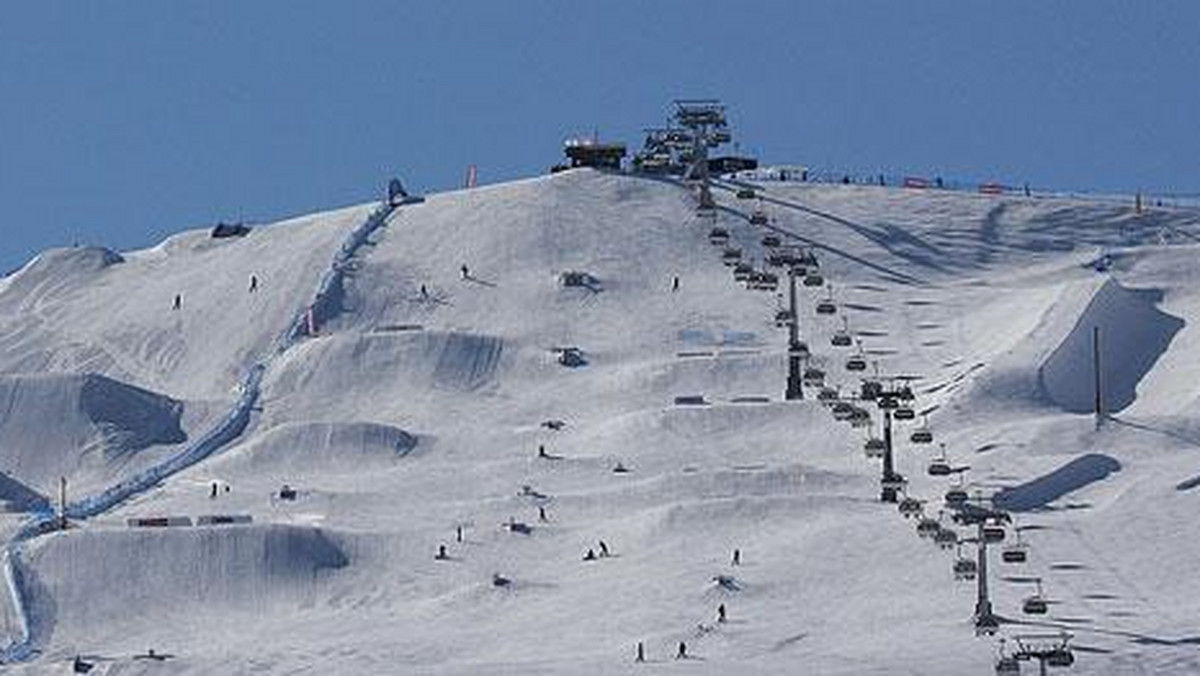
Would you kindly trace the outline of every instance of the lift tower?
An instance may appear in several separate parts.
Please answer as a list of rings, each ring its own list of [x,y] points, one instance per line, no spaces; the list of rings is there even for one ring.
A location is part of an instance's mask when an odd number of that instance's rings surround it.
[[[789,283],[789,309],[790,313],[789,330],[788,361],[788,371],[785,400],[803,400],[803,395],[801,365],[801,359],[808,354],[807,346],[800,342],[799,335],[799,318],[797,296],[797,277],[800,271],[794,266],[790,266],[788,271]]]
[[[683,157],[685,168],[683,179],[695,181],[699,191],[700,209],[716,209],[709,184],[708,151],[730,141],[732,136],[728,130],[724,105],[714,99],[681,99],[674,102],[676,107],[675,118],[679,126],[690,131],[691,148]]]
[[[892,419],[891,410],[885,408],[882,412],[884,420],[884,443],[885,447],[882,465],[881,488],[881,501],[887,503],[897,503],[899,490],[904,486],[906,480],[902,475],[895,471],[894,465]]]

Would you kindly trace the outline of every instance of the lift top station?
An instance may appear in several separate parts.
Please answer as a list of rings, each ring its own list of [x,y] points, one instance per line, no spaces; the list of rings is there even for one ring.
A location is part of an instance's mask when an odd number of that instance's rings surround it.
[[[570,164],[554,166],[553,171],[561,171],[569,168],[588,167],[615,170],[620,170],[622,161],[626,154],[626,147],[624,143],[616,142],[601,142],[597,139],[568,139],[564,144],[564,152]]]

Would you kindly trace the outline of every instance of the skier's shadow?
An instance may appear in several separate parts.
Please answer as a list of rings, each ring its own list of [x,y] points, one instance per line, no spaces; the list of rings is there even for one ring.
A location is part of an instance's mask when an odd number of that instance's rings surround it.
[[[464,282],[465,281],[477,284],[484,286],[493,288],[497,286],[494,282],[489,281],[478,278],[472,275],[467,275],[463,277]]]

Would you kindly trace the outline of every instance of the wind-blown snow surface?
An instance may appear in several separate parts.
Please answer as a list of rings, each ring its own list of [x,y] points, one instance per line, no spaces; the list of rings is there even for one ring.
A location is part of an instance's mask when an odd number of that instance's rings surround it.
[[[22,568],[40,656],[13,671],[54,671],[79,652],[123,673],[288,673],[620,673],[646,669],[705,673],[986,674],[996,646],[970,628],[974,586],[952,580],[951,554],[937,550],[878,497],[878,463],[862,457],[862,437],[814,401],[782,402],[785,333],[774,326],[777,296],[737,285],[684,190],[669,183],[580,170],[549,177],[443,195],[400,209],[347,270],[342,315],[276,359],[263,377],[260,410],[235,444],[105,515],[26,544]],[[1082,648],[1072,673],[1195,673],[1200,583],[1195,577],[1200,461],[1197,247],[1200,213],[1083,203],[859,187],[764,184],[777,234],[815,246],[840,311],[882,372],[919,375],[917,407],[975,487],[1016,491],[1030,563],[992,565],[995,610],[1014,621],[1035,576],[1055,602],[1045,619],[1004,627],[1005,634],[1068,629]],[[204,232],[184,233],[149,251],[121,254],[92,249],[50,251],[0,285],[0,388],[10,402],[0,430],[4,498],[13,510],[43,508],[57,474],[68,473],[85,493],[118,480],[206,430],[236,397],[235,382],[309,302],[338,245],[371,211],[367,205],[256,229],[247,239],[210,240]],[[1115,418],[1098,431],[1077,400],[1090,392],[1090,324],[1111,327]],[[829,339],[842,322],[811,311],[826,291],[805,289],[802,329],[821,367],[848,393],[858,385]],[[933,512],[951,482],[923,476],[932,451],[906,442],[913,424],[900,425],[898,467]],[[761,235],[745,218],[752,205],[720,191],[721,221],[747,256],[762,261]],[[128,517],[251,514],[255,525],[130,529]],[[127,416],[98,416],[78,392],[101,382]],[[599,291],[561,286],[564,271],[589,272]],[[581,347],[586,366],[560,367],[554,348]],[[7,596],[0,600],[0,630],[13,637],[17,617]],[[132,658],[150,647],[175,655],[167,664]],[[704,395],[708,406],[674,406],[680,395]],[[113,452],[90,450],[130,426]],[[1103,250],[1115,261],[1104,274],[1089,265]],[[602,539],[614,556],[584,563]],[[10,534],[25,516],[16,510],[1,522]],[[697,659],[671,660],[681,639]],[[631,663],[638,640],[653,664]],[[299,491],[295,502],[278,498],[285,482]],[[733,575],[735,590],[713,584],[715,575]],[[730,621],[713,622],[722,602]]]

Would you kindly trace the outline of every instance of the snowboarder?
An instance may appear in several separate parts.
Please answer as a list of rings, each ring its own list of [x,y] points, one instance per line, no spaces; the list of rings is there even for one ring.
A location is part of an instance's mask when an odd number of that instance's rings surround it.
[[[174,297],[173,304],[173,310],[181,310],[181,305],[182,299],[181,294],[176,293]]]
[[[457,525],[456,528],[456,541],[460,543],[463,542],[463,529],[461,525]]]
[[[466,264],[462,264],[460,270],[462,279],[467,280],[470,275],[468,266]]]
[[[585,561],[593,561],[597,558],[595,554],[593,549],[589,548],[587,552],[582,559]]]
[[[741,556],[740,549],[734,548],[732,556],[732,566],[739,566],[741,562]]]
[[[944,187],[944,183],[942,178],[939,176],[935,178],[935,184],[936,188],[940,189]]]
[[[674,659],[687,659],[687,650],[685,642],[680,641],[678,646],[677,653]]]
[[[539,520],[542,522],[548,522],[547,514],[544,506],[539,506],[538,511],[539,509]]]
[[[249,293],[255,293],[258,289],[258,279],[256,275],[252,274],[250,277]]]
[[[538,451],[538,457],[543,459],[547,459],[549,457],[546,452],[545,445],[539,444]]]
[[[601,553],[600,554],[601,557],[609,557],[610,553],[607,544],[602,540],[598,542],[598,545]]]
[[[645,657],[644,646],[643,642],[639,641],[636,647],[636,655],[635,662],[640,663],[645,662]]]
[[[211,484],[210,499],[215,499],[218,495],[218,483],[214,481]]]
[[[723,603],[718,606],[717,613],[717,622],[722,624],[726,622],[726,607]]]
[[[677,275],[673,277],[672,290],[674,292],[678,292],[680,285],[680,279]]]
[[[420,289],[420,295],[422,300],[428,299],[428,292],[427,288],[425,284],[421,284]]]
[[[1031,196],[1031,192],[1029,184],[1026,182],[1023,189],[1024,195],[1025,197],[1029,197]]]
[[[434,558],[437,560],[446,560],[449,558],[447,552],[445,544],[439,544],[438,551]]]
[[[619,460],[612,470],[615,473],[628,473],[630,470],[623,465]]]

